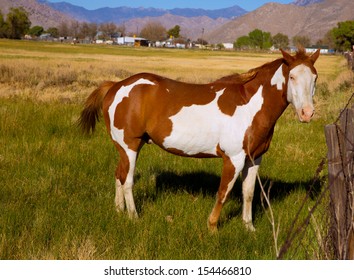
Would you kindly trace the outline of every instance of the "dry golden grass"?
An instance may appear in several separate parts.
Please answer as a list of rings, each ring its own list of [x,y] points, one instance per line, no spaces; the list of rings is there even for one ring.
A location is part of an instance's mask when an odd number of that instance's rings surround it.
[[[281,54],[255,54],[228,52],[219,52],[205,51],[140,49],[136,50],[107,46],[94,47],[86,46],[73,47],[68,45],[55,44],[51,45],[43,43],[17,43],[15,48],[8,47],[7,42],[3,41],[4,46],[0,45],[1,52],[0,69],[0,90],[1,96],[21,96],[25,98],[32,98],[42,101],[58,101],[71,102],[80,101],[104,80],[113,80],[117,81],[139,72],[150,72],[183,81],[195,83],[204,83],[212,81],[223,76],[238,72],[243,72],[278,58]],[[321,56],[317,63],[320,76],[319,83],[323,81],[336,81],[328,87],[331,91],[336,86],[338,75],[348,75],[341,72],[345,64],[344,59],[333,56]]]

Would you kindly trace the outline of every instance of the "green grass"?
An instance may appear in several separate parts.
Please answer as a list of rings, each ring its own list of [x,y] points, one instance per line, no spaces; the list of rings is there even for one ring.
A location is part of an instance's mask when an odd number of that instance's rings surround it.
[[[152,145],[145,145],[139,158],[135,179],[134,195],[140,218],[132,221],[124,214],[116,213],[114,205],[114,173],[118,160],[118,156],[101,121],[94,136],[88,137],[82,135],[75,124],[82,107],[73,92],[71,99],[64,104],[57,101],[39,101],[31,95],[21,95],[21,91],[34,91],[38,86],[24,79],[20,84],[16,83],[17,72],[13,73],[0,81],[0,97],[2,86],[9,87],[15,85],[20,94],[7,98],[0,98],[0,259],[272,259],[276,258],[271,225],[267,218],[268,209],[262,209],[258,187],[254,203],[254,222],[257,230],[254,234],[247,231],[241,221],[242,200],[240,182],[237,182],[230,199],[223,209],[218,234],[210,234],[205,223],[214,204],[222,166],[221,159],[192,159],[173,156]],[[334,121],[340,108],[344,106],[352,89],[343,86],[348,80],[342,80],[333,92],[321,86],[317,98],[317,117],[309,124],[300,124],[294,116],[292,109],[288,109],[278,122],[270,150],[264,157],[260,172],[263,182],[271,179],[274,183],[271,193],[272,208],[280,228],[278,246],[282,245],[311,183],[319,162],[326,154],[323,126]],[[43,56],[38,53],[58,53],[62,51],[75,57],[77,51],[96,54],[113,52],[142,56],[150,51],[145,49],[116,49],[108,47],[41,44],[40,52],[35,43],[29,42],[27,48],[20,42],[0,41],[0,48],[6,48],[6,52],[21,53],[21,49],[27,52],[26,56],[33,57],[31,67]],[[321,258],[318,247],[315,226],[311,224],[299,248],[291,248],[284,258],[297,259]],[[33,77],[40,77],[37,73],[57,73],[38,64],[38,69],[34,67],[20,73],[21,77],[33,70]],[[314,217],[321,226],[325,226],[326,204],[322,204]],[[204,60],[205,53],[183,51],[184,55],[196,63]],[[58,84],[48,81],[48,86],[59,91],[70,87],[71,83]],[[303,220],[314,201],[309,200],[300,215]],[[80,67],[72,68],[72,62],[68,60],[66,68],[81,76]],[[316,188],[320,189],[324,187],[326,171],[323,171]],[[182,52],[177,51],[161,54],[178,59]],[[87,88],[79,83],[76,87],[87,94]],[[11,69],[7,63],[2,73],[10,73]],[[151,50],[150,55],[159,55],[160,50]],[[60,81],[61,71],[53,76]],[[341,60],[329,60],[340,65]],[[215,55],[228,56],[228,52]],[[229,53],[233,58],[240,54]],[[17,63],[21,64],[22,58],[17,58]],[[336,79],[338,73],[330,79]]]
[[[117,161],[117,155],[102,124],[93,137],[83,137],[74,124],[80,109],[77,105],[47,104],[15,99],[5,100],[0,101],[1,136],[0,169],[1,187],[0,208],[0,259],[75,259],[79,258],[118,259],[273,259],[275,255],[271,229],[264,212],[256,198],[255,224],[257,233],[248,233],[241,222],[241,201],[240,186],[235,186],[233,197],[223,210],[220,232],[213,236],[207,231],[206,220],[213,205],[221,168],[220,160],[187,159],[170,155],[153,146],[144,147],[137,166],[135,196],[140,218],[135,221],[129,220],[126,215],[116,213],[114,207],[114,172]],[[273,207],[276,215],[281,217],[282,239],[306,191],[300,182],[294,182],[289,191],[277,183],[283,194],[273,199]],[[291,205],[285,212],[284,205]]]

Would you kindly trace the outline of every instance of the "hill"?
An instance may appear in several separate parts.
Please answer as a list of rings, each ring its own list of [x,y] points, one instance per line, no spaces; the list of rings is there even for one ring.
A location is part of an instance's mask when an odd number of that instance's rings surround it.
[[[71,16],[55,10],[46,5],[42,4],[35,0],[15,0],[17,1],[9,0],[0,0],[0,9],[3,15],[6,15],[9,11],[11,7],[24,7],[29,14],[29,19],[31,20],[32,26],[38,25],[42,26],[46,29],[50,27],[54,27],[58,26],[61,22],[73,20]]]
[[[325,0],[318,3],[309,3],[305,6],[300,6],[302,1],[297,1],[292,4],[287,5],[275,3],[268,3],[256,10],[233,20],[214,30],[206,34],[206,39],[210,42],[214,43],[221,42],[234,42],[236,38],[247,34],[251,31],[257,28],[264,31],[271,32],[273,36],[278,33],[282,33],[287,35],[291,38],[297,35],[308,36],[313,43],[322,38],[331,29],[336,26],[338,22],[348,20],[354,20],[354,0]]]
[[[167,14],[162,16],[156,17],[152,17],[138,18],[132,19],[124,23],[126,28],[126,32],[131,33],[137,33],[150,21],[155,21],[159,22],[167,29],[171,28],[177,24],[181,27],[181,36],[195,40],[202,37],[203,28],[206,31],[215,29],[230,21],[224,18],[213,19],[209,17],[205,16],[193,17],[185,17],[171,14]]]

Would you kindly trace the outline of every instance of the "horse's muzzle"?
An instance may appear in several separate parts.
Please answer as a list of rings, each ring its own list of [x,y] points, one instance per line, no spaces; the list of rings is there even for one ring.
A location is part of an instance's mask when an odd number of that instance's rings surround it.
[[[297,111],[298,116],[300,121],[302,122],[309,123],[311,120],[315,112],[313,107],[311,106],[306,106],[298,110]]]

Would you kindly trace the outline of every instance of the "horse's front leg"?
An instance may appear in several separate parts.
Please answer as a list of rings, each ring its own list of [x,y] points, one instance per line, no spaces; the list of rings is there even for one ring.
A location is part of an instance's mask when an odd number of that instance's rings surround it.
[[[242,217],[244,222],[247,229],[251,231],[255,231],[252,221],[252,203],[253,199],[256,180],[258,171],[261,161],[261,157],[260,157],[253,161],[249,159],[246,160],[245,167],[243,168],[242,175],[243,182],[242,184],[243,202],[243,206]]]
[[[223,168],[220,185],[218,191],[215,204],[209,217],[208,222],[208,227],[210,231],[215,232],[217,229],[217,225],[220,215],[223,206],[229,194],[232,189],[237,178],[244,165],[245,160],[245,156],[246,155],[242,154],[235,157],[229,157],[223,154]]]

